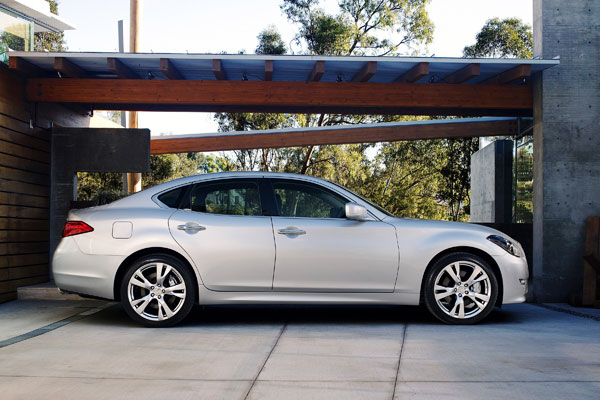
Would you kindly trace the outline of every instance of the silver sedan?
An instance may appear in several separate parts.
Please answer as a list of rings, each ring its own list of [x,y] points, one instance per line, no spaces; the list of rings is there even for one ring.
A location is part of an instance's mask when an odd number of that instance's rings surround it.
[[[487,316],[495,305],[523,302],[527,291],[528,268],[523,249],[519,243],[498,231],[483,226],[461,223],[397,218],[360,196],[334,183],[305,175],[255,172],[237,172],[191,176],[159,185],[104,206],[71,211],[63,231],[63,237],[54,255],[52,268],[56,285],[64,291],[121,301],[125,310],[134,320],[151,327],[169,326],[178,323],[190,312],[194,303],[209,304],[286,303],[425,305],[434,316],[446,323],[465,324],[478,322]]]

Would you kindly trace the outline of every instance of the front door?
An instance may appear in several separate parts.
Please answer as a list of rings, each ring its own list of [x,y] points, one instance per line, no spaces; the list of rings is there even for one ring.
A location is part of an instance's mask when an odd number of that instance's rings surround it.
[[[274,241],[270,217],[262,215],[258,183],[256,179],[224,179],[195,184],[184,201],[183,207],[172,215],[169,221],[170,231],[176,241],[190,256],[198,267],[203,284],[209,289],[219,291],[271,291],[275,254]]]
[[[356,292],[393,292],[398,270],[398,246],[394,227],[381,221],[358,221],[346,219],[344,213],[347,199],[322,186],[298,180],[274,179],[272,183],[280,215],[272,217],[276,248],[276,261],[273,287],[274,291]]]

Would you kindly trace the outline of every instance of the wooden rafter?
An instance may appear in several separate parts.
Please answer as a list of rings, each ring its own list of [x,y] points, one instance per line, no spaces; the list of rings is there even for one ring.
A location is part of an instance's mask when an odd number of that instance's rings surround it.
[[[412,68],[397,79],[396,82],[412,83],[417,81],[423,77],[429,74],[429,62],[422,62],[417,64]]]
[[[522,64],[511,69],[507,71],[501,73],[483,82],[485,84],[506,84],[514,82],[514,81],[528,77],[531,75],[531,65],[527,64]]]
[[[128,67],[116,58],[107,58],[107,69],[112,73],[122,79],[134,79],[138,76]]]
[[[267,81],[272,81],[273,71],[273,61],[271,60],[265,60],[265,65],[264,80]]]
[[[517,133],[517,125],[516,120],[505,120],[503,121],[459,122],[394,126],[349,127],[345,126],[332,127],[325,129],[314,129],[261,133],[218,134],[214,135],[193,135],[183,138],[163,138],[151,140],[151,154],[236,150],[241,149],[272,148],[294,146],[381,142],[405,140],[447,138],[461,138],[468,137],[513,135]]]
[[[291,112],[295,113],[334,112],[357,114],[398,114],[447,115],[492,115],[531,116],[533,103],[531,87],[524,85],[471,85],[394,83],[390,84],[335,82],[316,82],[248,81],[242,83],[238,81],[158,80],[65,79],[33,78],[26,81],[26,94],[28,101],[45,102],[94,104],[95,109],[139,110],[150,111],[212,111],[235,112]]]
[[[38,77],[46,75],[44,71],[40,68],[33,64],[19,57],[9,57],[9,68],[14,71],[26,77]]]
[[[377,62],[373,61],[369,62],[367,62],[359,72],[352,78],[352,82],[366,82],[372,78],[375,74],[377,69]]]
[[[451,84],[459,84],[465,82],[474,78],[480,75],[480,63],[472,63],[461,69],[447,76],[443,80],[443,82]]]
[[[214,75],[217,80],[226,80],[226,76],[222,66],[222,63],[220,59],[213,59],[212,62],[212,71]]]
[[[88,74],[85,70],[66,58],[62,57],[56,57],[54,60],[54,69],[59,72],[63,76],[74,78],[84,78]]]
[[[161,58],[160,61],[160,70],[168,79],[177,80],[181,80],[185,79],[183,76],[173,64],[170,59],[166,58]]]
[[[308,79],[308,82],[315,82],[320,81],[325,71],[325,61],[316,61],[314,65],[310,75]]]

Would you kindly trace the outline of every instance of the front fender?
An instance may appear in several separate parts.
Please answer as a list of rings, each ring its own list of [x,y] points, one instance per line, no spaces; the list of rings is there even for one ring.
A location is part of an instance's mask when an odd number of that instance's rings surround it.
[[[455,224],[438,221],[398,220],[393,222],[397,230],[400,258],[400,268],[395,290],[399,292],[414,293],[420,293],[421,283],[428,265],[439,254],[449,249],[461,247],[473,248],[484,252],[492,257],[503,255],[504,250],[485,239],[491,234],[495,234],[493,230],[483,227],[466,224]]]

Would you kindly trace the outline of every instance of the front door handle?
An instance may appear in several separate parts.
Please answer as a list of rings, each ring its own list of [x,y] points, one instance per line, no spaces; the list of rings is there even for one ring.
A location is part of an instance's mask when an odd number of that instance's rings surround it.
[[[177,228],[178,230],[189,231],[201,231],[206,230],[206,227],[199,225],[193,225],[186,224],[182,225],[178,225]]]
[[[306,234],[306,231],[299,229],[295,227],[286,227],[288,228],[279,229],[278,232],[279,234],[290,235],[301,235]]]

